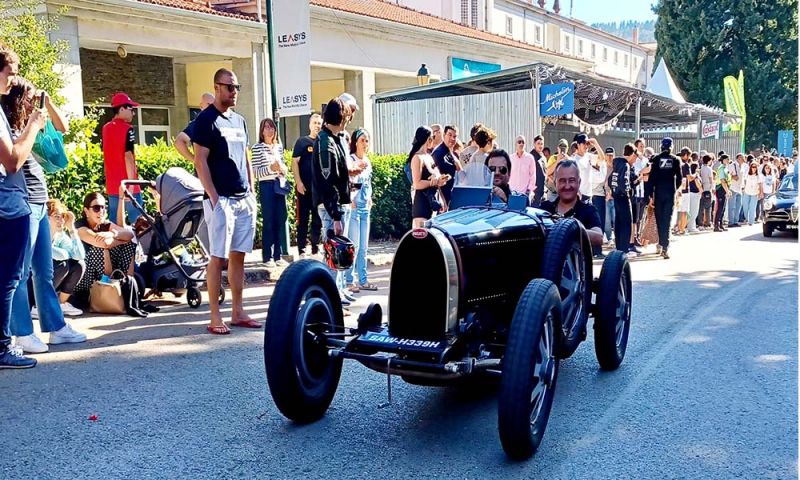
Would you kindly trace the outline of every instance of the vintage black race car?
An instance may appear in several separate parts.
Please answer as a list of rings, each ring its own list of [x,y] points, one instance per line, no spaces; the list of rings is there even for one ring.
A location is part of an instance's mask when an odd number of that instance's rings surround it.
[[[797,231],[798,227],[798,196],[797,175],[791,174],[784,177],[775,193],[765,198],[763,205],[764,218],[762,229],[764,237],[771,237],[775,230],[783,231],[792,230]]]
[[[514,210],[489,206],[459,208],[433,218],[424,228],[409,231],[399,243],[391,269],[387,324],[383,324],[380,305],[372,304],[358,319],[358,328],[345,328],[339,295],[330,271],[323,263],[309,259],[294,263],[280,277],[271,300],[265,330],[265,370],[271,394],[280,411],[291,420],[302,423],[318,420],[327,411],[338,385],[343,359],[353,359],[374,370],[388,375],[390,394],[392,374],[412,384],[440,385],[478,373],[501,375],[498,410],[500,440],[507,454],[514,459],[527,459],[536,451],[547,425],[561,358],[569,357],[586,337],[587,319],[593,313],[596,356],[602,369],[616,370],[625,355],[630,325],[632,299],[630,266],[622,252],[613,252],[604,260],[599,278],[592,279],[591,249],[586,231],[576,219],[556,217],[537,209]]]

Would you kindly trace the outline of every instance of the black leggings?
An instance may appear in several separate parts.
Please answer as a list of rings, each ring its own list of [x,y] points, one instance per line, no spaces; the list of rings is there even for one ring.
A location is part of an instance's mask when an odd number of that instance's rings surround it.
[[[84,262],[74,259],[70,259],[65,261],[53,261],[54,268],[53,283],[56,292],[71,295],[82,277],[86,268]]]
[[[716,192],[717,204],[717,208],[714,220],[714,227],[721,229],[723,226],[723,220],[726,215],[726,210],[727,196],[726,191],[722,188],[717,188]]]
[[[669,245],[670,223],[674,208],[674,196],[667,196],[661,197],[655,196],[654,203],[656,222],[658,231],[659,243],[665,250]]]

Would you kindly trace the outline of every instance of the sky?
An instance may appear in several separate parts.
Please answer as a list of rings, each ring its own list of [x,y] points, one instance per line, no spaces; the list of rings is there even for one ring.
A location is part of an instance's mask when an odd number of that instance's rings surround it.
[[[655,20],[656,16],[652,11],[651,6],[658,0],[560,0],[561,14],[569,17],[570,5],[572,1],[572,17],[590,24],[595,23],[628,20]],[[546,9],[552,10],[553,0],[546,0]]]

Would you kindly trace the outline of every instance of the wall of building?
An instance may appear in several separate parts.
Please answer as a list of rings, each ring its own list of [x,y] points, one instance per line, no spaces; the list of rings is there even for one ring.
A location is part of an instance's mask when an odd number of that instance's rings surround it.
[[[220,68],[225,68],[232,69],[232,61],[226,61],[190,63],[186,64],[187,98],[187,102],[190,107],[198,108],[201,97],[203,93],[209,92],[213,94],[214,90],[213,77],[216,71]]]
[[[147,55],[129,54],[123,59],[115,52],[85,49],[83,47],[80,51],[80,64],[83,71],[92,73],[82,76],[84,102],[89,103],[99,101],[107,103],[113,93],[122,91],[128,94],[133,100],[143,104],[156,105],[175,105],[174,94],[175,90],[172,58]]]

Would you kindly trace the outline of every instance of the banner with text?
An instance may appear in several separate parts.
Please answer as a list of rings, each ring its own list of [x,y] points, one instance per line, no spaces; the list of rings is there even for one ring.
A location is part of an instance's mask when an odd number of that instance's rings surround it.
[[[702,127],[701,138],[712,138],[719,139],[720,127],[720,121],[714,121],[708,122],[704,120],[702,122]]]
[[[540,90],[540,113],[541,117],[550,116],[564,115],[574,113],[574,83],[559,83],[557,84],[551,84],[541,85]]]
[[[311,113],[310,31],[310,19],[309,0],[272,0],[272,18],[267,19],[273,24],[272,52],[274,56],[273,63],[275,67],[273,78],[276,83],[277,108],[281,117],[306,115]]]
[[[790,130],[779,130],[778,133],[777,150],[779,154],[787,157],[791,156],[793,151],[794,137],[794,131]]]

